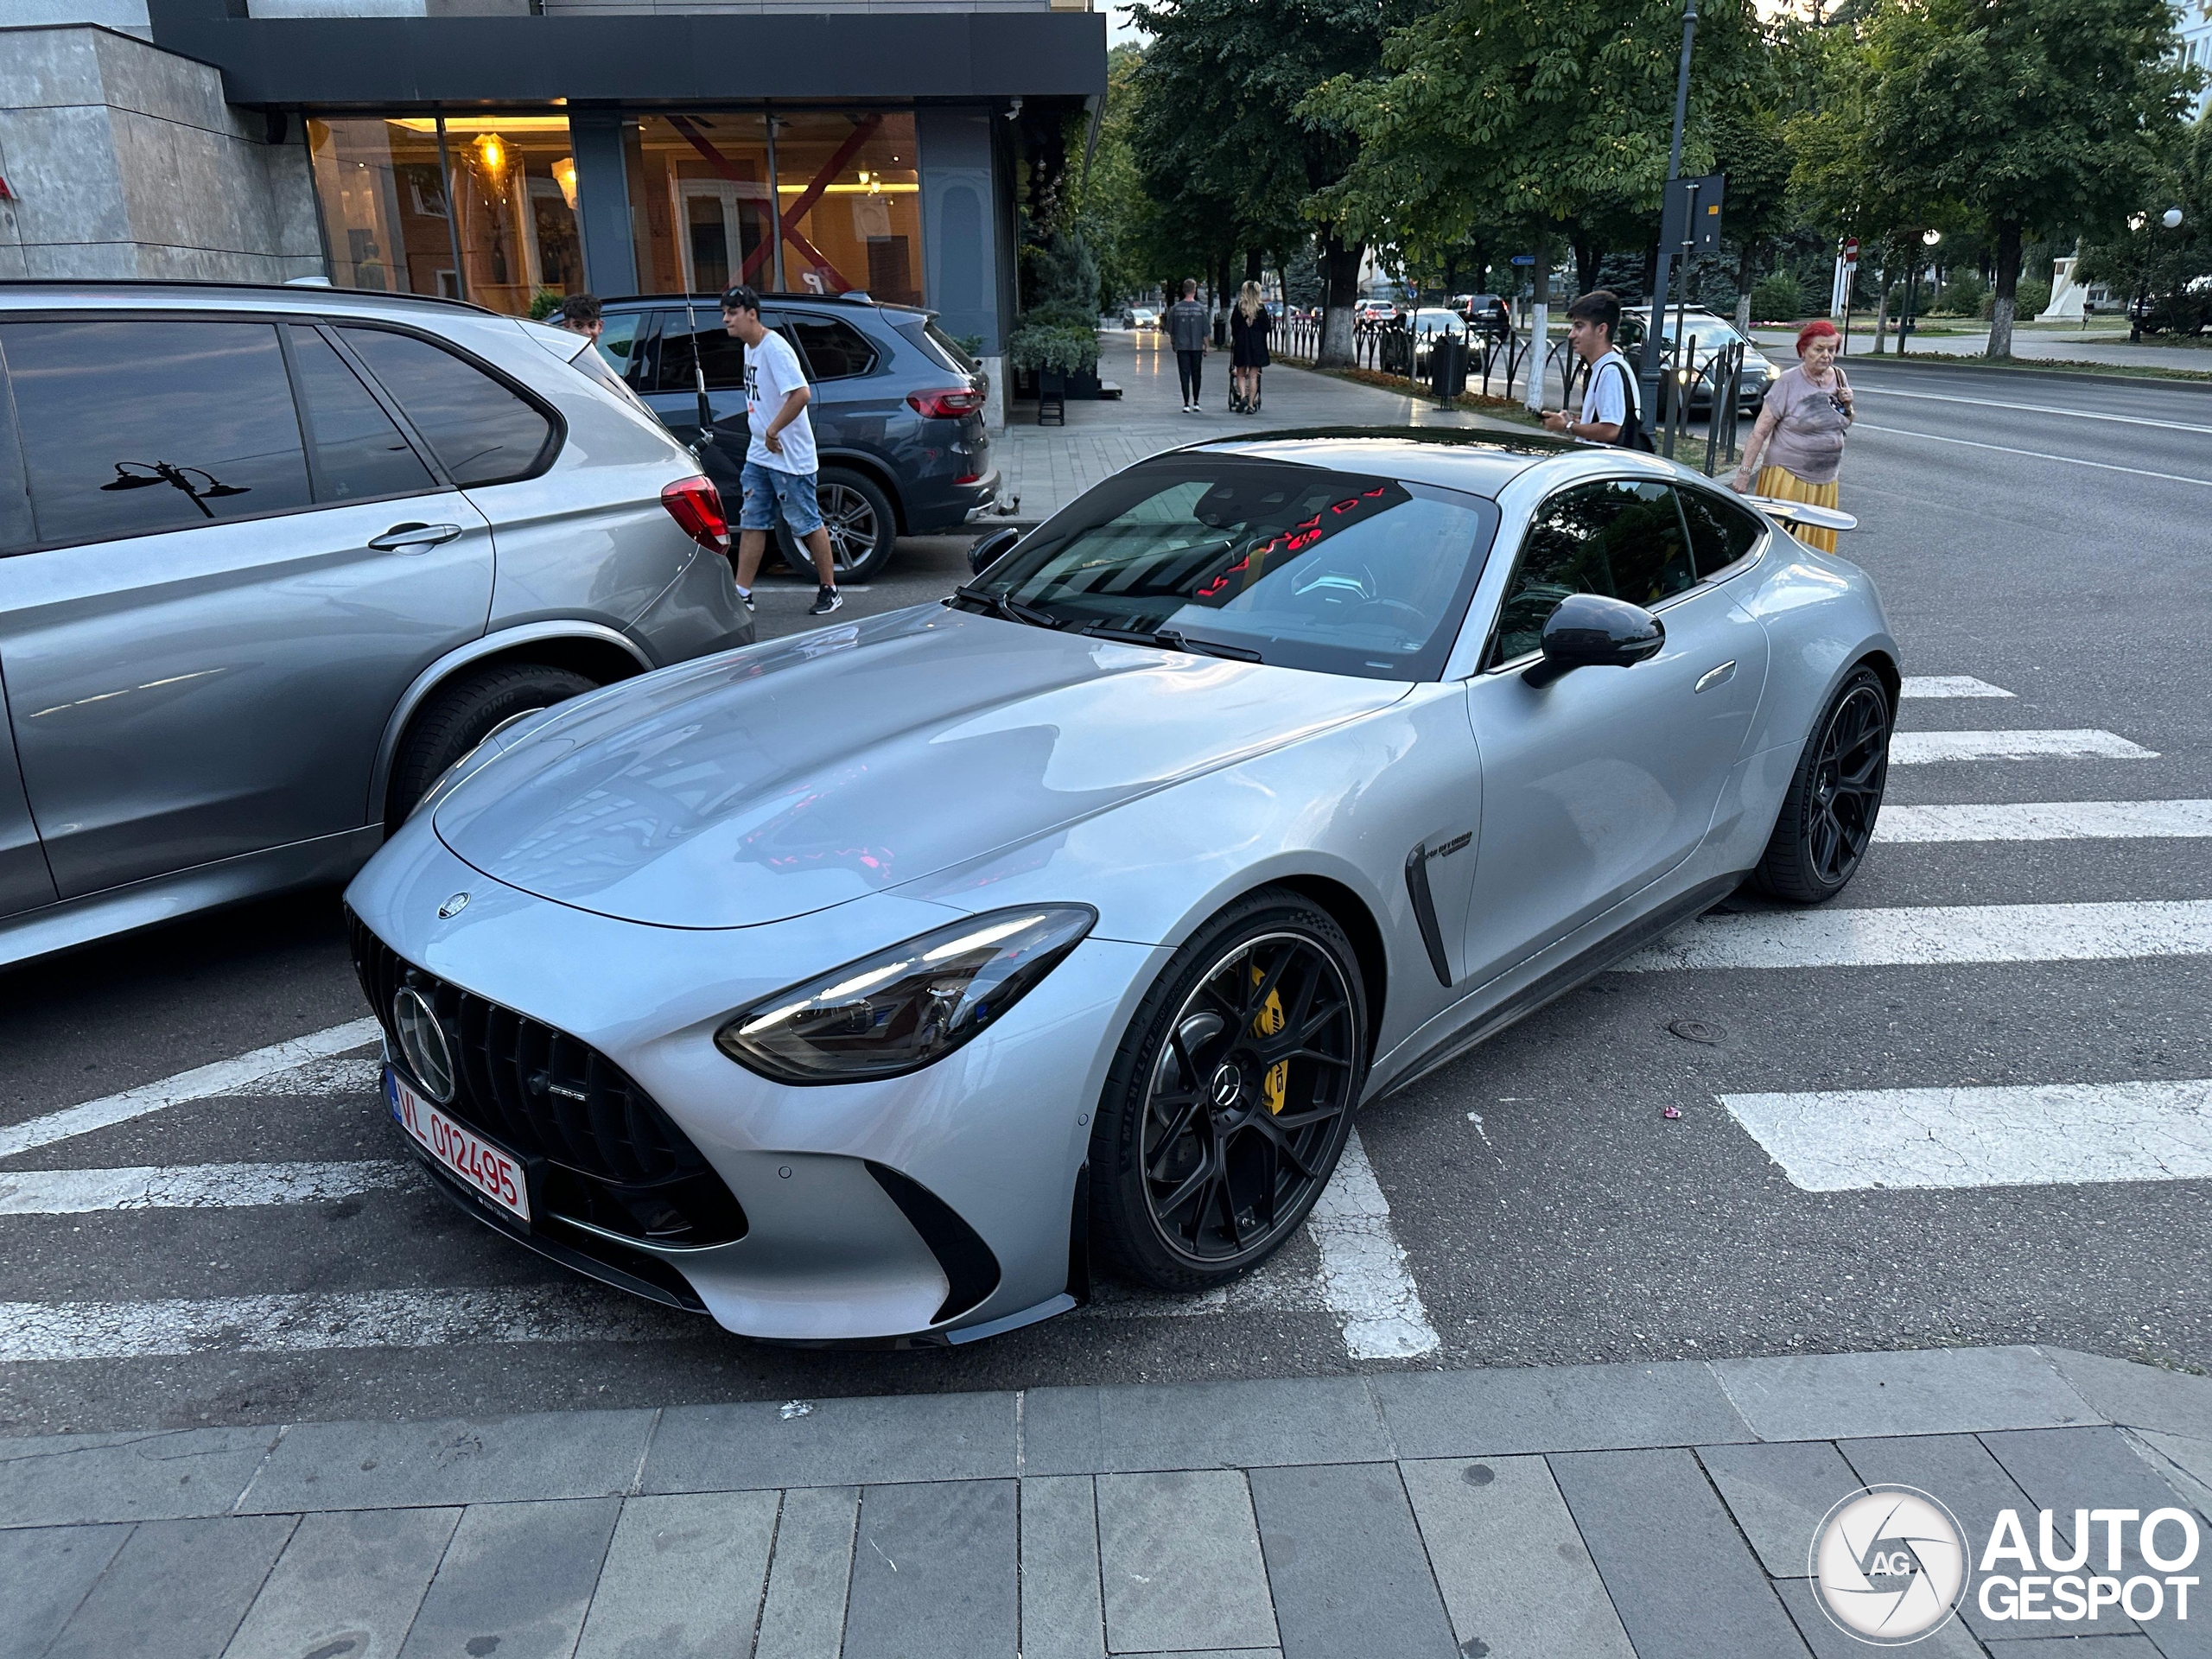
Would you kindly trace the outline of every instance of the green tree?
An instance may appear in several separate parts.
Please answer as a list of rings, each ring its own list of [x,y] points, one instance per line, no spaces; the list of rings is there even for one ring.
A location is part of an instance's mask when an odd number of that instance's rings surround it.
[[[2192,334],[2212,321],[2212,292],[2193,291],[2192,283],[2212,276],[2212,119],[2197,119],[2175,166],[2157,192],[2115,234],[2083,245],[2075,275],[2082,283],[2106,283],[2114,293],[2133,298],[2140,289],[2152,298],[2147,327]],[[2180,208],[2183,222],[2171,230],[2161,222],[2168,208]]]
[[[2024,237],[2030,231],[2107,231],[2142,207],[2167,168],[2197,74],[2179,62],[2170,0],[1889,0],[1867,24],[1860,167],[1908,198],[1954,200],[1984,224],[1994,246],[1996,270],[1988,356],[2009,358]]]

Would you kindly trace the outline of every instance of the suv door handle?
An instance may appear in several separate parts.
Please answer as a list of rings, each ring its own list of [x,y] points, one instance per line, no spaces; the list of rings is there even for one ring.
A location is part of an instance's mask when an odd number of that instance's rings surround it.
[[[407,523],[396,525],[383,534],[371,539],[366,545],[375,550],[403,552],[419,550],[454,539],[462,534],[461,527],[453,524],[431,524],[418,523]]]

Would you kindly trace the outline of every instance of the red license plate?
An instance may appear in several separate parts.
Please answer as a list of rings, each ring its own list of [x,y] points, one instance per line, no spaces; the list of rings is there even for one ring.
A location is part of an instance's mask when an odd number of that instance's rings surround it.
[[[483,1197],[526,1223],[531,1218],[524,1176],[519,1160],[444,1115],[435,1105],[421,1096],[389,1066],[384,1073],[387,1099],[394,1120],[441,1165]]]

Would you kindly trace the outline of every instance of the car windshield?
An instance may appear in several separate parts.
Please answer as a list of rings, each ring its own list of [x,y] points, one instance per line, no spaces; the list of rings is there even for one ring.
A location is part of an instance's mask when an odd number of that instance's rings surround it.
[[[1411,325],[1417,329],[1457,329],[1464,326],[1465,319],[1458,313],[1440,308],[1425,308],[1414,314]]]
[[[1345,675],[1404,680],[1434,678],[1449,652],[1496,524],[1496,508],[1480,497],[1391,479],[1249,457],[1185,453],[1140,464],[1098,486],[1054,517],[964,592],[978,605],[1044,626]]]
[[[1681,332],[1695,340],[1700,350],[1726,346],[1733,344],[1742,338],[1727,321],[1715,315],[1692,312],[1681,322]],[[1678,318],[1670,310],[1664,321],[1662,336],[1670,341],[1676,340]]]

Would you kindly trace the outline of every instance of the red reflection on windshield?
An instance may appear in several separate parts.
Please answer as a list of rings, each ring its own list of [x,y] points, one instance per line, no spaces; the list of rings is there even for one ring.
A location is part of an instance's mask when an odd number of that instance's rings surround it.
[[[1393,487],[1387,483],[1335,503],[1313,517],[1259,543],[1194,592],[1192,599],[1201,601],[1218,600],[1227,593],[1234,578],[1250,570],[1263,569],[1268,560],[1277,554],[1299,554],[1344,527],[1351,520],[1325,524],[1324,520],[1362,513],[1363,510],[1377,510],[1395,504],[1387,499]]]

